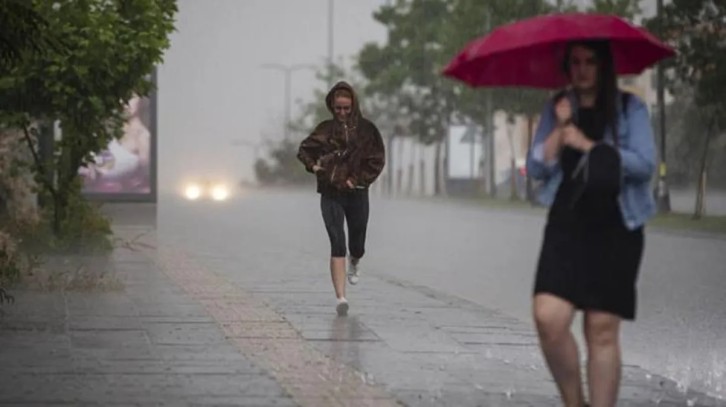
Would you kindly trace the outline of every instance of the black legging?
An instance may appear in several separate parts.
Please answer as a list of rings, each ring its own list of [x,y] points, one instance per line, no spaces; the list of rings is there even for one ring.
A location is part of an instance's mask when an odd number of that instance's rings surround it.
[[[369,211],[368,190],[355,190],[354,191],[328,192],[321,194],[321,210],[326,229],[330,240],[332,257],[346,257],[346,242],[344,226],[344,219],[347,223],[348,231],[348,245],[352,258],[362,258],[365,251],[365,242]]]

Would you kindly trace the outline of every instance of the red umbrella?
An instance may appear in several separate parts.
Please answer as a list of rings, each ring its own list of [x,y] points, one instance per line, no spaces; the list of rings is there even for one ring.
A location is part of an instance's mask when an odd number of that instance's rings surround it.
[[[557,88],[566,85],[568,81],[561,69],[567,43],[576,40],[609,40],[614,58],[616,71],[619,75],[638,74],[660,60],[675,55],[675,51],[641,28],[635,26],[616,16],[597,14],[569,13],[539,16],[499,27],[489,34],[468,44],[446,67],[443,74],[460,80],[472,86],[517,86],[541,88]]]

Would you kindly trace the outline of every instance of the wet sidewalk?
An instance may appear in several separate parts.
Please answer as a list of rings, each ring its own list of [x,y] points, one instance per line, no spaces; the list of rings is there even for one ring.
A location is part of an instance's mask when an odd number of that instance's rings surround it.
[[[348,297],[351,302],[350,315],[345,318],[336,318],[330,284],[318,270],[306,270],[288,262],[283,258],[276,258],[273,266],[258,263],[263,272],[251,273],[239,269],[234,260],[219,254],[201,253],[195,261],[177,252],[175,260],[194,267],[201,273],[215,269],[215,275],[223,276],[257,303],[264,303],[284,318],[307,343],[328,357],[344,363],[364,375],[366,382],[379,384],[401,404],[415,406],[557,406],[556,389],[543,363],[532,327],[516,319],[459,299],[445,296],[433,290],[408,283],[364,274],[358,286],[348,288]],[[636,366],[625,365],[619,406],[726,406],[726,401],[714,399]],[[299,263],[307,263],[307,259],[299,259]]]
[[[13,290],[15,304],[2,306],[6,314],[0,317],[0,405],[32,405],[43,406],[64,405],[83,406],[87,405],[110,406],[208,405],[293,406],[297,405],[272,377],[241,354],[199,302],[188,296],[156,267],[153,258],[145,254],[119,250],[113,256],[111,268],[125,282],[125,290],[106,292],[49,292]]]
[[[558,406],[554,386],[542,363],[531,326],[492,310],[399,281],[364,275],[359,285],[350,289],[351,311],[349,318],[336,318],[328,280],[321,278],[319,271],[301,268],[284,257],[270,263],[270,253],[260,252],[241,269],[239,262],[200,243],[195,251],[173,240],[157,241],[152,230],[143,240],[158,249],[140,251],[116,250],[110,266],[126,285],[123,291],[88,293],[15,291],[16,305],[4,306],[5,314],[0,320],[0,405],[173,405],[299,406]],[[633,366],[625,366],[620,406],[726,406],[724,401],[715,400]],[[149,230],[121,226],[119,234],[129,237]]]

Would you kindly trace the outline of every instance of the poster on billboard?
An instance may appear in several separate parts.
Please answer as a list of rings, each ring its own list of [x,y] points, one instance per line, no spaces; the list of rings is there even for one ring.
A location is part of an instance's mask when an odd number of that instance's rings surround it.
[[[134,96],[125,108],[126,120],[120,138],[112,140],[105,149],[94,155],[94,162],[79,170],[83,180],[83,194],[92,199],[106,201],[126,201],[155,202],[157,193],[156,176],[157,121],[156,92],[147,97]],[[155,73],[150,79],[156,83]]]

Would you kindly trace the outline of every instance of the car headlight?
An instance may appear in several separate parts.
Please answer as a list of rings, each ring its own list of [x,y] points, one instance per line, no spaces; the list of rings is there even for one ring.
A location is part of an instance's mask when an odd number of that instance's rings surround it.
[[[217,201],[222,201],[227,199],[229,195],[229,191],[226,186],[222,185],[218,185],[213,187],[211,194],[212,198]]]
[[[202,193],[201,187],[197,185],[193,184],[188,186],[187,186],[184,194],[187,199],[191,200],[195,200],[201,197]]]

